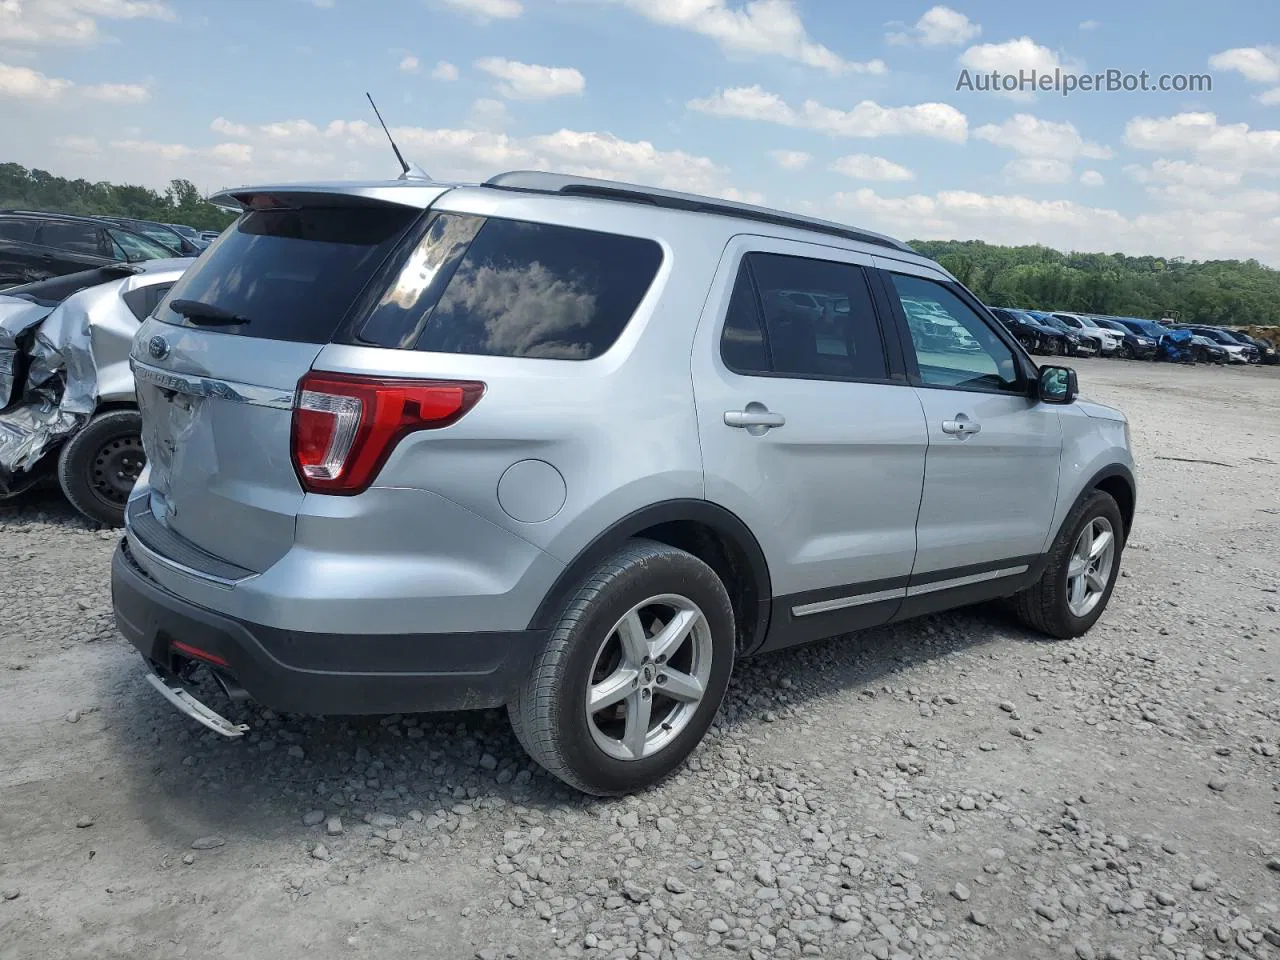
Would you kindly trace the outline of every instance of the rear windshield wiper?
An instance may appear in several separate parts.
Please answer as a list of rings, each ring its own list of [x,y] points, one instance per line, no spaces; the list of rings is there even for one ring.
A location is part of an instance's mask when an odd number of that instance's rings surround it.
[[[170,309],[194,323],[200,325],[233,325],[250,323],[249,318],[197,300],[178,299],[171,301],[168,305]]]

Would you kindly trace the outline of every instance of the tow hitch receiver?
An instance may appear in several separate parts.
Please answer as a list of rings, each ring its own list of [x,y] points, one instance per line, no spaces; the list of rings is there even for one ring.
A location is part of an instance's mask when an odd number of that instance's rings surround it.
[[[216,712],[197,699],[183,686],[176,680],[171,681],[163,678],[148,661],[147,666],[146,680],[180,711],[207,728],[229,738],[239,738],[249,731],[249,725],[233,723]]]

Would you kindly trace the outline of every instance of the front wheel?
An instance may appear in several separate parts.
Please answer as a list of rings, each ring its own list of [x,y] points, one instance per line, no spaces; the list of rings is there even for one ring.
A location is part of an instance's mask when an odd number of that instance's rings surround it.
[[[625,794],[656,784],[682,764],[710,727],[727,687],[735,652],[734,613],[724,585],[711,568],[691,554],[657,542],[636,539],[603,563],[572,598],[508,711],[515,734],[529,755],[552,774],[585,793],[602,796]]]
[[[127,499],[145,464],[141,435],[141,417],[136,410],[116,409],[95,416],[65,443],[59,455],[57,473],[60,486],[66,498],[79,512],[92,521],[108,526],[122,526]]]
[[[1014,597],[1014,611],[1024,624],[1050,636],[1064,639],[1080,636],[1090,629],[1105,610],[1119,572],[1124,540],[1123,520],[1117,502],[1107,493],[1095,489],[1075,509],[1064,524],[1050,551],[1048,562],[1040,580]]]

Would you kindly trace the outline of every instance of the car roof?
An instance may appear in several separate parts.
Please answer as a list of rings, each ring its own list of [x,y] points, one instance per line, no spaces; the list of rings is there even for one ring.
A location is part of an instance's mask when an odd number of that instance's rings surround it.
[[[391,181],[333,181],[268,184],[227,189],[210,196],[210,202],[243,208],[250,196],[261,194],[292,194],[305,193],[336,194],[426,208],[445,191],[467,187],[515,193],[584,198],[645,205],[665,210],[726,217],[837,237],[913,255],[931,263],[905,243],[885,235],[844,224],[771,208],[701,195],[645,186],[627,182],[538,171],[520,170],[499,174],[481,183],[450,182],[409,178]]]

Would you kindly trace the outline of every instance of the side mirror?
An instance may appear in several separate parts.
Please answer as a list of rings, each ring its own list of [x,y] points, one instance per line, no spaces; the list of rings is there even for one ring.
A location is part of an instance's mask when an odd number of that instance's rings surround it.
[[[1037,397],[1041,402],[1057,404],[1071,404],[1077,397],[1079,392],[1077,375],[1074,369],[1062,366],[1047,365],[1039,368],[1037,384]]]

